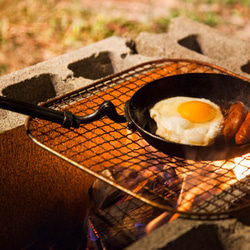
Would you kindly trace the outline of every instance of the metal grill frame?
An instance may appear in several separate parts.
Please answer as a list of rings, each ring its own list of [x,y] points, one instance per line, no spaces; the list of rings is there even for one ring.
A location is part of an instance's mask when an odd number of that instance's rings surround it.
[[[28,135],[34,143],[46,150],[76,167],[122,191],[128,195],[138,199],[154,207],[173,213],[179,213],[183,215],[211,216],[228,214],[250,206],[250,201],[248,196],[246,203],[244,200],[245,194],[249,196],[250,188],[246,188],[242,195],[244,203],[234,207],[226,206],[225,210],[217,209],[210,211],[195,208],[185,211],[179,210],[176,204],[179,195],[178,191],[174,191],[175,205],[169,205],[169,200],[171,200],[171,188],[166,192],[170,192],[170,198],[166,201],[164,194],[158,194],[154,198],[155,192],[146,185],[136,192],[122,183],[117,181],[102,174],[103,170],[112,168],[112,164],[117,165],[116,159],[124,155],[123,146],[117,147],[116,141],[126,139],[129,145],[124,145],[130,147],[135,146],[144,152],[142,162],[147,164],[148,167],[155,165],[151,162],[157,159],[158,164],[174,164],[186,166],[185,159],[171,158],[166,161],[166,155],[163,156],[149,145],[143,146],[140,144],[141,140],[140,136],[134,132],[124,134],[127,125],[117,125],[105,118],[102,119],[93,125],[86,125],[88,129],[80,127],[84,132],[76,132],[77,129],[67,130],[51,123],[29,117],[26,121],[25,128]],[[116,74],[101,79],[83,88],[59,97],[55,98],[44,103],[41,105],[54,109],[67,109],[78,115],[85,115],[82,111],[81,107],[85,104],[85,111],[91,113],[100,105],[104,98],[110,99],[118,109],[118,113],[123,113],[123,108],[126,101],[123,97],[125,91],[113,90],[118,86],[123,86],[124,83],[128,82],[133,85],[134,80],[136,88],[141,87],[148,82],[167,76],[188,73],[219,73],[231,75],[247,81],[249,80],[217,66],[203,62],[185,59],[162,59],[141,64]],[[97,152],[97,163],[92,151],[90,156],[85,157],[84,153],[88,150],[96,150],[96,146],[90,145],[90,147],[83,145],[80,135],[87,134],[91,132],[94,136],[90,139],[95,141],[109,133],[109,137],[105,139],[98,145],[103,152]],[[130,149],[131,156],[128,160],[129,163],[125,169],[129,169],[133,163],[133,159],[142,157],[142,153],[132,153],[134,149]],[[136,90],[136,89],[129,88],[125,98],[129,99]],[[105,146],[112,144],[116,151],[105,152]],[[78,149],[85,146],[85,150],[78,160],[79,153]],[[75,143],[71,148],[65,145],[73,140]],[[226,189],[219,192],[228,196]],[[55,138],[59,138],[63,136],[64,140],[55,141]],[[135,134],[136,138],[135,141],[129,138]],[[43,131],[37,130],[42,123]],[[112,156],[106,160],[105,155]],[[117,126],[121,128],[121,132],[117,130]],[[58,142],[50,145],[50,141]],[[108,160],[109,167],[105,167]],[[138,172],[142,171],[146,168],[141,168]],[[126,160],[121,160],[121,164]],[[146,177],[143,181],[147,181]],[[140,86],[137,85],[140,81]],[[81,157],[85,158],[82,161]],[[107,129],[109,126],[111,130]],[[85,163],[89,164],[87,167]]]

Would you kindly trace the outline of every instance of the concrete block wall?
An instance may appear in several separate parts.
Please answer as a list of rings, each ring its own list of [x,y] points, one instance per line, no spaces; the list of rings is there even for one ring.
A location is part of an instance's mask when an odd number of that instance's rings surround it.
[[[102,77],[115,73],[144,62],[164,58],[185,58],[203,61],[211,63],[248,78],[250,77],[250,42],[223,35],[216,30],[207,26],[179,16],[171,21],[168,32],[161,34],[140,33],[134,41],[118,37],[112,37],[36,65],[0,77],[0,94],[12,98],[36,104],[72,91],[89,84]],[[91,184],[91,179],[87,174],[79,173],[72,167],[57,160],[41,151],[26,138],[20,127],[24,124],[26,116],[0,109],[0,143],[1,149],[0,154],[1,162],[0,184],[5,187],[0,191],[0,203],[3,207],[0,211],[0,228],[5,228],[0,235],[0,246],[5,244],[7,250],[10,239],[14,239],[12,243],[19,246],[36,237],[37,227],[40,222],[38,213],[42,214],[47,218],[42,221],[50,228],[59,221],[81,220],[84,215],[79,211],[79,207],[88,205],[80,200],[87,197],[87,187]],[[158,246],[159,237],[163,237],[164,230],[172,231],[171,224],[174,226],[177,221],[162,227],[158,233],[154,232],[144,240],[142,244],[157,244],[148,249],[162,249],[165,245]],[[52,199],[48,190],[44,190],[44,186],[57,190]],[[24,161],[20,155],[28,152],[23,149],[22,144],[30,151]],[[61,211],[58,207],[61,203],[66,207]],[[21,185],[26,177],[27,181],[25,187]],[[197,224],[192,224],[189,228],[196,228]],[[30,176],[34,176],[35,181],[30,181]],[[173,242],[174,237],[171,241],[164,241],[166,246],[169,242]],[[48,158],[50,162],[44,162],[44,158]],[[213,228],[225,228],[212,225]],[[49,223],[52,218],[53,224]],[[64,172],[67,166],[67,173]],[[60,166],[57,170],[55,166]],[[239,236],[241,231],[237,231]],[[75,215],[71,214],[78,211]]]
[[[134,60],[129,61],[122,59],[131,54],[131,50],[126,44],[127,40],[123,38],[112,37],[102,41],[72,52],[38,64],[15,72],[4,76],[0,77],[0,91],[2,95],[19,100],[36,104],[43,102],[49,99],[69,92],[89,84],[95,80],[122,70],[133,64],[137,64],[142,61],[140,56]],[[14,128],[24,123],[26,117],[22,115],[11,113],[5,110],[1,110],[0,131],[1,132]]]
[[[221,34],[217,30],[185,18],[180,17],[173,19],[167,33],[159,34],[141,33],[134,41],[130,41],[125,38],[112,37],[69,53],[10,74],[0,77],[0,93],[5,96],[29,102],[36,103],[42,102],[54,97],[71,91],[90,83],[95,80],[113,73],[119,72],[125,69],[146,61],[163,58],[185,58],[209,62],[246,77],[250,77],[250,42],[241,40]],[[6,131],[22,124],[26,120],[24,116],[11,113],[7,111],[1,110],[0,131]]]
[[[250,209],[246,209],[243,213],[241,210],[241,215],[238,215],[237,218],[231,218],[220,220],[194,220],[179,218],[157,229],[147,236],[136,242],[127,248],[125,249],[129,250],[138,249],[138,250],[153,249],[176,250],[174,249],[182,250],[187,249],[198,250],[202,249],[211,250],[209,249],[218,250],[235,250],[239,249],[244,250],[250,249],[250,222],[249,215]]]
[[[185,18],[180,17],[172,20],[170,24],[169,30],[167,33],[154,35],[145,33],[141,33],[136,40],[136,44],[137,52],[141,55],[152,57],[169,58],[191,58],[191,59],[203,61],[211,63],[246,77],[250,78],[250,45],[249,41],[245,41],[226,36],[222,34],[215,29]]]

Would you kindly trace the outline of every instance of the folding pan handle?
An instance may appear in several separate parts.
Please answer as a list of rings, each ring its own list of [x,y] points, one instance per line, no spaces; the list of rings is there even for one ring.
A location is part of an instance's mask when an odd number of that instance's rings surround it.
[[[91,114],[83,116],[76,116],[80,121],[80,123],[89,123],[98,120],[103,117],[106,116],[110,118],[112,120],[118,123],[123,123],[127,121],[125,116],[120,115],[117,113],[115,105],[110,101],[104,101],[99,107],[98,109]]]
[[[62,127],[68,128],[73,127],[77,128],[83,123],[89,123],[98,120],[106,115],[112,120],[119,123],[126,122],[126,118],[118,114],[114,105],[112,102],[108,101],[103,102],[98,109],[89,115],[83,116],[77,116],[66,110],[62,111],[59,111],[48,108],[47,107],[39,106],[21,101],[11,99],[6,97],[0,96],[0,108],[35,117],[45,120],[57,123],[62,125]]]

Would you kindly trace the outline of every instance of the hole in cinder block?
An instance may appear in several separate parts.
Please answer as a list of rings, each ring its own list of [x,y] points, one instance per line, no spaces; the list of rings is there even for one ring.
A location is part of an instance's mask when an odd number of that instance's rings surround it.
[[[241,66],[241,70],[246,73],[250,74],[250,61],[248,61],[248,63],[244,65]]]
[[[56,96],[56,92],[54,88],[52,78],[53,80],[53,76],[49,74],[42,74],[40,75],[9,86],[3,89],[2,92],[3,95],[10,98],[34,104],[37,104],[45,101]]]
[[[114,69],[110,57],[110,53],[108,52],[102,52],[97,55],[93,55],[90,57],[77,62],[73,63],[68,66],[69,69],[73,71],[74,75],[74,77],[83,77],[89,79],[96,80],[98,79],[114,73]]]
[[[126,46],[130,49],[130,54],[138,54],[138,52],[136,48],[136,44],[134,40],[129,40],[126,42]]]
[[[192,229],[188,232],[179,237],[174,241],[168,244],[166,247],[162,248],[162,250],[177,250],[175,249],[182,250],[190,249],[195,250],[222,250],[224,249],[223,245],[218,236],[218,229],[216,225],[210,225],[201,225]]]
[[[198,36],[196,35],[192,35],[188,36],[178,41],[178,43],[182,46],[194,51],[198,53],[203,54],[201,47],[198,41]]]

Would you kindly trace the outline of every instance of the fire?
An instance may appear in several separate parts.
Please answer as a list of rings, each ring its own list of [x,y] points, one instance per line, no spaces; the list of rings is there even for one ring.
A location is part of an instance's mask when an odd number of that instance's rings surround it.
[[[250,175],[250,153],[241,157],[237,157],[234,159],[236,166],[234,168],[234,172],[237,179],[238,180],[240,180],[244,178],[249,175]]]
[[[208,198],[215,194],[219,193],[232,185],[238,181],[250,175],[250,153],[241,157],[237,157],[231,160],[227,161],[222,161],[202,162],[200,167],[197,166],[197,169],[194,171],[189,171],[183,172],[178,174],[178,176],[183,175],[183,180],[182,189],[178,201],[178,211],[186,211],[190,209],[194,205],[199,205],[200,201]],[[190,165],[193,165],[193,162],[190,162]],[[187,160],[187,165],[189,162]]]
[[[233,159],[226,161],[216,161],[195,163],[192,161],[186,160],[186,164],[182,168],[176,167],[175,169],[177,173],[178,177],[182,177],[182,186],[177,203],[177,209],[180,211],[188,211],[194,206],[199,206],[200,202],[209,198],[216,194],[218,194],[224,190],[225,190],[238,181],[250,175],[250,153],[241,157],[237,157]],[[178,213],[172,214],[166,212],[154,220],[150,222],[147,226],[147,233],[149,233],[165,223],[171,222],[180,216]]]
[[[209,201],[214,195],[218,195],[223,192],[228,195],[227,189],[238,182],[240,180],[250,175],[250,153],[233,159],[225,160],[209,161],[177,160],[177,162],[169,160],[164,166],[159,166],[158,159],[164,159],[165,155],[155,151],[147,142],[142,139],[128,137],[128,139],[137,140],[138,146],[142,148],[142,155],[145,155],[144,165],[140,164],[136,169],[140,173],[135,182],[135,187],[134,191],[137,192],[145,186],[149,180],[155,181],[154,177],[168,172],[171,167],[175,174],[171,173],[168,179],[169,185],[173,179],[178,180],[180,189],[175,206],[177,213],[164,212],[149,223],[146,227],[146,233],[149,233],[164,224],[172,221],[179,217],[178,211],[196,211],[202,213],[210,213],[211,206],[213,211],[220,208]],[[151,151],[153,156],[158,156],[150,159],[150,154],[146,154]],[[208,206],[204,206],[204,202],[207,202]],[[137,135],[133,134],[130,136],[134,137]],[[132,168],[136,168],[133,164]]]

